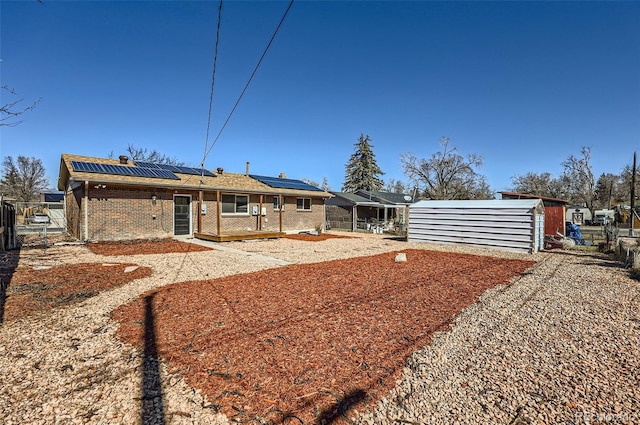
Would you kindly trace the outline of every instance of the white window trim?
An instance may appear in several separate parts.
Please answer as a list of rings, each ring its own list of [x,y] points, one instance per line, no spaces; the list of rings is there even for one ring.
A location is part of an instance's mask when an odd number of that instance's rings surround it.
[[[248,194],[224,193],[222,193],[221,196],[220,205],[221,211],[221,215],[226,216],[250,216],[250,210],[249,206],[250,198]],[[234,212],[222,212],[224,202],[223,202],[222,198],[226,196],[234,196],[235,201],[234,204]],[[247,201],[246,203],[247,207],[247,212],[237,212],[237,197],[245,197]]]
[[[312,211],[312,204],[313,206],[312,198],[300,197],[298,198],[296,198],[296,210],[299,211]],[[304,208],[304,203],[305,204],[304,200],[308,200],[307,199],[309,200],[309,208],[307,209]],[[298,200],[303,200],[303,207],[303,208],[298,208]]]
[[[277,196],[274,196],[273,209],[275,211],[284,211],[284,204],[280,204],[280,200],[281,198],[279,195],[275,195]],[[282,201],[284,202],[284,197],[282,197]]]

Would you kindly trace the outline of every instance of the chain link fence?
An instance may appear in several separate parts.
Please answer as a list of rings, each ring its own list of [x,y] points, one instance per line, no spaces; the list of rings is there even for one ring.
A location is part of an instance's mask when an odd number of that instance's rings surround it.
[[[18,235],[33,234],[62,233],[66,233],[66,216],[64,203],[58,202],[53,203],[41,202],[15,202],[16,216],[16,227]]]

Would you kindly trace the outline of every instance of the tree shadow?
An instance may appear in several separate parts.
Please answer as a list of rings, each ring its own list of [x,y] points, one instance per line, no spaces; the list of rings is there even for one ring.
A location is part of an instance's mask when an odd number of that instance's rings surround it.
[[[346,415],[351,408],[367,398],[367,393],[361,389],[357,389],[345,394],[342,398],[336,398],[336,402],[319,413],[319,422],[323,424],[331,424],[342,418],[347,420],[347,422],[351,422]]]
[[[163,397],[160,370],[160,364],[158,358],[153,307],[153,299],[154,295],[145,296],[145,321],[144,352],[142,384],[141,423],[144,425],[156,424],[163,425],[166,423],[165,419]]]
[[[8,287],[18,264],[20,253],[20,246],[16,249],[5,251],[0,251],[0,326],[4,320],[5,307],[7,296]]]

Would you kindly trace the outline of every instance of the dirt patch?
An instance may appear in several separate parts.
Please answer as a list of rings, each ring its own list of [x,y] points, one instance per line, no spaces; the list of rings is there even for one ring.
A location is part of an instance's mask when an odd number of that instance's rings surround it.
[[[160,239],[156,240],[132,240],[126,241],[104,242],[89,243],[85,246],[96,254],[108,256],[125,255],[165,254],[166,253],[183,253],[204,251],[211,250],[211,248],[186,242],[183,242],[171,239]]]
[[[112,317],[121,322],[119,333],[122,339],[157,355],[167,362],[172,371],[181,373],[189,384],[205,393],[212,407],[238,422],[277,423],[345,423],[355,407],[360,410],[374,405],[395,383],[409,354],[429,343],[434,333],[446,329],[461,309],[473,303],[485,289],[510,282],[535,262],[433,251],[405,250],[408,262],[395,262],[395,253],[318,263],[295,265],[217,279],[174,284],[142,295],[139,299],[116,309]]]
[[[47,311],[53,308],[76,303],[96,295],[103,291],[121,286],[135,280],[152,275],[149,267],[138,267],[132,264],[106,264],[82,263],[48,268],[39,269],[27,268],[18,268],[12,275],[5,293],[6,297],[4,307],[4,321],[18,318],[38,312]]]

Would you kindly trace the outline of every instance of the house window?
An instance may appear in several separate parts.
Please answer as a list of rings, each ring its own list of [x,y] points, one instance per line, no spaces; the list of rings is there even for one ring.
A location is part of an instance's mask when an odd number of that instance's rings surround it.
[[[311,210],[311,198],[297,198],[297,210]]]
[[[248,195],[222,194],[222,208],[221,212],[224,214],[248,214],[249,210],[248,209],[249,199]]]
[[[273,201],[273,208],[276,212],[277,211],[280,209],[280,197],[278,196],[274,196]]]

